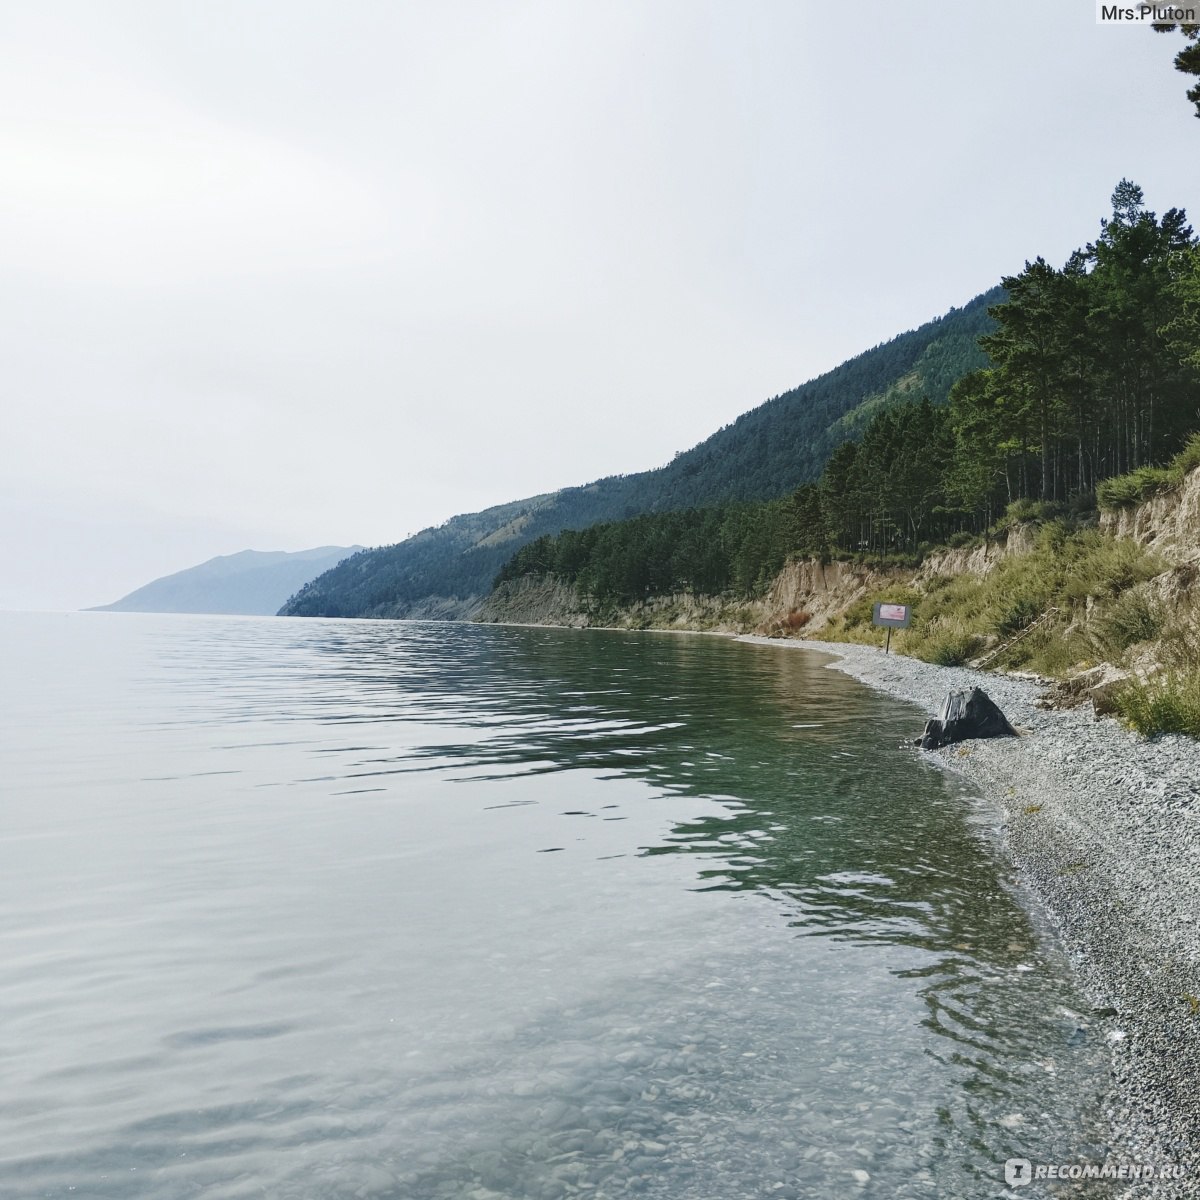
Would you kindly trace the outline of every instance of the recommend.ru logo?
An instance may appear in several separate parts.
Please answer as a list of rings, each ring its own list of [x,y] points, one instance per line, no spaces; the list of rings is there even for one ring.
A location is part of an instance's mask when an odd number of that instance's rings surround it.
[[[1118,1163],[1111,1161],[1067,1164],[1045,1163],[1033,1163],[1027,1158],[1009,1158],[1004,1165],[1004,1181],[1010,1187],[1023,1187],[1035,1181],[1096,1179],[1131,1181],[1158,1179],[1163,1180],[1178,1180],[1185,1176],[1187,1169],[1180,1164]]]

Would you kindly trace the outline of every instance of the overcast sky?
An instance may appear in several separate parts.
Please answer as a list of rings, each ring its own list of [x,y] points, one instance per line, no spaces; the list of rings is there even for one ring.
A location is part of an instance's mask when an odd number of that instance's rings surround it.
[[[4,365],[0,479],[0,607],[73,607],[108,602],[154,577],[236,550],[389,543],[452,515],[596,477],[657,466],[754,405],[980,292],[1039,253],[1057,263],[1095,234],[1118,178],[1134,178],[1155,210],[1184,205],[1200,217],[1200,134],[1169,39],[1144,28],[1097,27],[1092,0],[831,4],[808,0],[522,0],[145,2],[0,0],[0,322]]]

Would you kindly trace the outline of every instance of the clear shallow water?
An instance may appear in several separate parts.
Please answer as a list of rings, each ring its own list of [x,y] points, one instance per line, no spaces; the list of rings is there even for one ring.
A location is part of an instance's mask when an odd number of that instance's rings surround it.
[[[4,801],[0,840],[0,1196],[239,1197],[404,1200],[594,1197],[997,1197],[1007,1156],[1066,1162],[1088,1154],[1089,1111],[1108,1067],[1063,960],[1014,899],[972,797],[901,747],[921,718],[796,652],[700,637],[395,623],[151,617],[112,614],[0,614]]]

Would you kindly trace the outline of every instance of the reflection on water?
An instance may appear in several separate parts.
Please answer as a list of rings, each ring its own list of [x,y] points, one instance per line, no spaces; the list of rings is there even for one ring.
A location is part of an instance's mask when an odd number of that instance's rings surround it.
[[[399,623],[303,622],[81,615],[3,618],[0,637],[18,683],[4,713],[14,806],[1,842],[0,994],[8,1040],[0,1117],[15,1133],[0,1152],[3,1195],[393,1197],[996,1196],[1009,1155],[1064,1162],[1087,1153],[1087,1108],[1104,1082],[1105,1061],[1061,958],[1013,897],[971,797],[902,747],[921,717],[838,676],[810,654],[699,637]]]

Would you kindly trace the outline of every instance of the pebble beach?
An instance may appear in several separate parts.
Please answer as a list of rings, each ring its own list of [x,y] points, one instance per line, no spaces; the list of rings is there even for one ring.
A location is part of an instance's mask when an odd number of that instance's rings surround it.
[[[1183,1176],[1119,1186],[1125,1197],[1200,1197],[1200,743],[1177,735],[1148,739],[1129,731],[1113,718],[1094,716],[1090,703],[1064,711],[1038,706],[1049,683],[933,665],[864,645],[774,640],[770,644],[830,654],[829,666],[935,715],[948,691],[979,685],[999,705],[1021,736],[963,743],[920,754],[969,780],[994,812],[1005,851],[1011,857],[1021,887],[1056,928],[1093,1002],[1088,1035],[1105,1039],[1112,1052],[1112,1085],[1104,1105],[1111,1162],[1169,1167]]]

